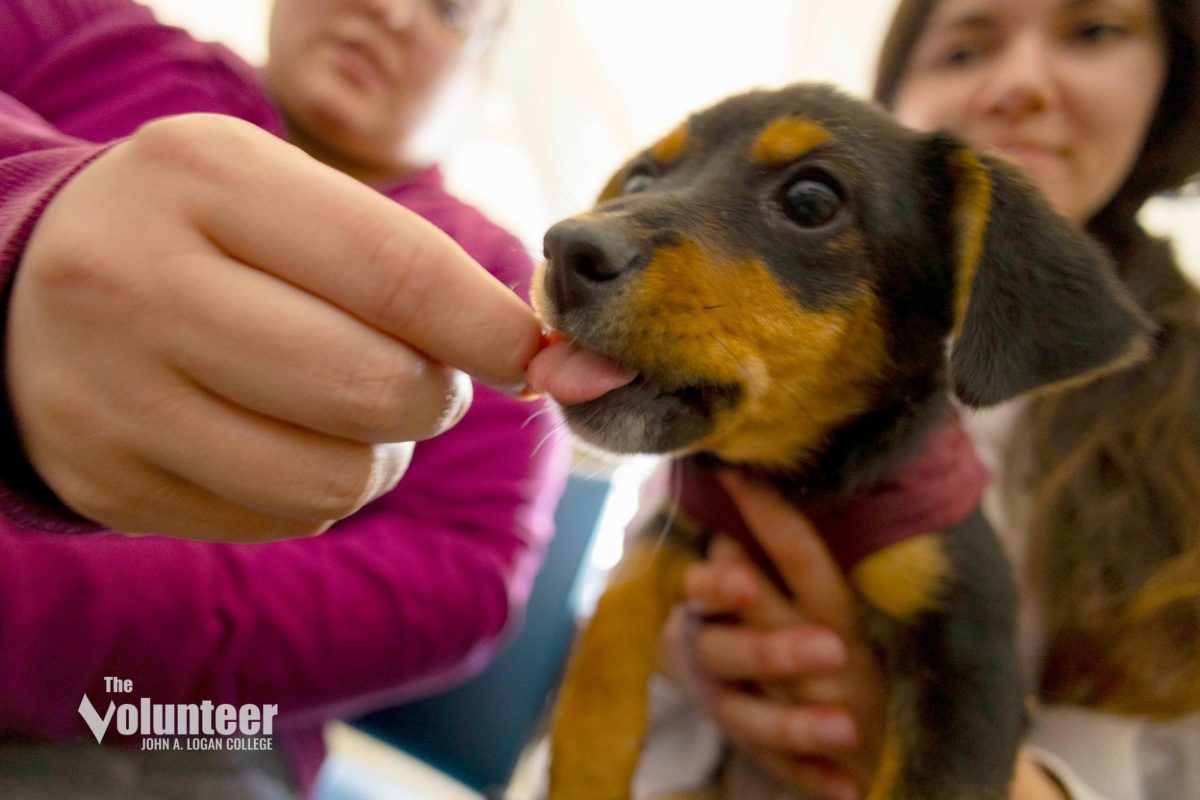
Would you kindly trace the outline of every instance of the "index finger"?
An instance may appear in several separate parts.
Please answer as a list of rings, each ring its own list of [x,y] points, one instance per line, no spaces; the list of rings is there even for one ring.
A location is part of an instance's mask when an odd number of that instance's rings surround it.
[[[235,258],[307,290],[433,358],[460,369],[486,383],[507,389],[524,386],[524,369],[537,349],[541,328],[532,310],[513,292],[474,261],[460,246],[434,225],[358,181],[316,161],[294,148],[263,146],[255,159],[238,160],[239,197],[213,196],[199,210],[201,227],[218,245]]]
[[[811,619],[828,625],[839,631],[848,630],[853,623],[853,597],[846,579],[816,530],[807,518],[777,493],[765,487],[745,481],[734,473],[722,473],[720,479],[750,530],[771,559],[794,596],[796,605]]]

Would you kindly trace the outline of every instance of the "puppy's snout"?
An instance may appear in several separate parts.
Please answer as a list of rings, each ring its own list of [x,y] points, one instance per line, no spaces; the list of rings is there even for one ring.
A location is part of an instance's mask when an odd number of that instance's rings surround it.
[[[637,269],[641,261],[641,251],[634,239],[617,226],[588,220],[568,219],[556,224],[549,229],[544,238],[544,254],[551,265],[549,290],[561,310],[585,305],[611,289],[621,278]]]

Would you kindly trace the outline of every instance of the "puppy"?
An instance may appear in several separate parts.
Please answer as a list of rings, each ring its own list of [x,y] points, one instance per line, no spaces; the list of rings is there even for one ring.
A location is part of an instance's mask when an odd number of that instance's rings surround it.
[[[1136,361],[1147,348],[1149,326],[1100,250],[1056,216],[1010,167],[943,134],[923,135],[901,127],[881,110],[820,85],[738,95],[696,115],[617,171],[592,211],[556,224],[545,236],[546,262],[535,283],[535,303],[548,324],[571,340],[535,358],[530,376],[563,402],[567,423],[584,440],[616,453],[663,453],[675,456],[676,509],[648,528],[617,569],[575,650],[559,694],[553,725],[550,797],[554,800],[627,799],[646,727],[646,692],[662,624],[681,596],[681,573],[704,551],[713,529],[734,533],[755,548],[712,474],[718,464],[773,487],[813,519],[856,592],[859,631],[876,649],[888,681],[887,728],[879,767],[866,796],[871,799],[996,800],[1007,797],[1023,725],[1022,691],[1014,645],[1015,592],[1006,558],[977,506],[987,478],[954,416],[950,394],[969,407],[990,406],[1030,390],[1077,382]]]

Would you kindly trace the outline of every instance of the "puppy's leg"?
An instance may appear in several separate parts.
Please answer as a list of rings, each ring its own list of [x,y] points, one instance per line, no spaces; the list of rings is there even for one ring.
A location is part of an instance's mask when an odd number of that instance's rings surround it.
[[[889,677],[888,724],[881,763],[866,800],[1004,800],[1008,795],[1023,726],[1022,691],[1015,649],[1015,595],[1006,558],[986,522],[977,514],[950,534],[929,534],[891,547],[866,559],[853,572],[852,581],[868,601],[865,628],[883,652]]]
[[[634,544],[611,578],[581,639],[577,643],[560,690],[551,735],[550,800],[622,800],[629,797],[647,726],[647,685],[656,667],[658,639],[671,608],[682,599],[682,574],[695,555],[670,541],[653,541],[644,537]]]

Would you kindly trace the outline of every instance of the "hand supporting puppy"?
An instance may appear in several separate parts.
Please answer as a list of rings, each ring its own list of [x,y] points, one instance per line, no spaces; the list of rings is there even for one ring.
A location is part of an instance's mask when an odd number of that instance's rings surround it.
[[[659,664],[669,676],[689,684],[729,739],[752,760],[789,786],[835,800],[859,797],[875,773],[884,731],[887,688],[881,667],[867,643],[854,632],[850,586],[809,521],[770,490],[725,477],[722,482],[749,526],[794,595],[786,599],[732,538],[715,538],[706,561],[691,566],[684,577],[688,605],[677,607],[663,635]],[[1064,800],[1062,788],[1023,751],[1020,757],[1011,790],[1012,800]]]
[[[854,798],[870,782],[882,743],[886,687],[880,665],[868,645],[855,634],[851,589],[811,524],[776,494],[732,479],[723,482],[748,524],[785,579],[794,599],[784,597],[731,538],[717,538],[706,561],[691,567],[684,580],[690,609],[679,609],[664,637],[664,669],[692,682],[710,713],[733,743],[766,770],[789,785],[830,798]],[[692,627],[690,638],[685,613],[718,617]]]
[[[252,540],[315,534],[394,486],[409,462],[411,442],[438,434],[457,422],[471,402],[470,382],[458,369],[498,386],[519,385],[540,336],[534,313],[442,233],[381,195],[248,124],[221,116],[191,115],[151,123],[85,168],[54,198],[36,227],[18,271],[11,303],[6,356],[11,400],[25,451],[42,479],[70,508],[113,529],[210,539]]]

